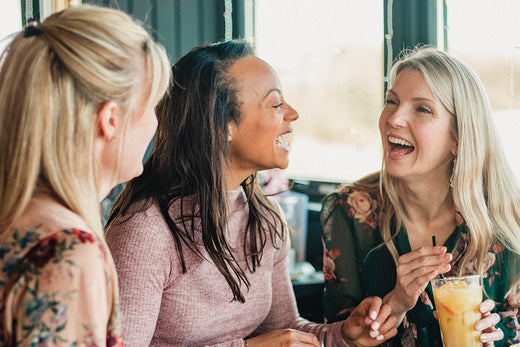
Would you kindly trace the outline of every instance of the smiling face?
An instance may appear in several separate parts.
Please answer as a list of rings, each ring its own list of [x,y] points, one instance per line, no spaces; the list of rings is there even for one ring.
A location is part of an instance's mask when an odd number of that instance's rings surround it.
[[[284,100],[281,90],[281,86],[276,73],[267,63],[254,56],[247,56],[236,61],[228,70],[236,84],[237,96],[240,112],[240,121],[238,125],[234,122],[229,123],[230,147],[230,167],[232,175],[236,177],[236,181],[241,181],[256,171],[274,168],[287,168],[292,134],[290,123],[298,119],[298,113]]]
[[[440,177],[449,178],[451,160],[457,153],[457,143],[453,137],[450,128],[453,118],[440,101],[431,90],[421,72],[406,68],[400,72],[391,88],[387,93],[385,106],[380,117],[379,124],[383,146],[385,167],[387,173],[395,177],[408,178],[418,178],[422,180],[429,178],[436,179]]]

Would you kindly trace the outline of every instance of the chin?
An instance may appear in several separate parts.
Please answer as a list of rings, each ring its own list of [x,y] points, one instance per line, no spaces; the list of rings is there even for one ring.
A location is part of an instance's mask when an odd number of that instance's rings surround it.
[[[121,178],[122,182],[120,183],[124,183],[129,181],[136,177],[140,176],[143,172],[144,169],[142,165],[140,167],[135,169],[131,171],[127,170],[129,171],[122,172],[122,176]]]
[[[288,167],[289,163],[287,160],[286,162],[282,163],[280,163],[279,165],[275,166],[280,169],[286,169]]]

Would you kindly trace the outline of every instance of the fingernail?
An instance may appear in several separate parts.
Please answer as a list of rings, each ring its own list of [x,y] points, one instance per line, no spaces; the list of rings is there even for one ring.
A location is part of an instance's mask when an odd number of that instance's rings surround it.
[[[369,333],[369,334],[372,338],[376,338],[379,334],[379,332],[377,331],[371,330]]]
[[[377,313],[376,311],[372,311],[369,315],[370,318],[374,320],[377,318]]]
[[[450,261],[452,257],[453,256],[449,253],[448,253],[444,255],[444,259],[448,261]]]
[[[385,338],[384,337],[383,335],[378,335],[376,338],[376,340],[381,341]]]
[[[485,302],[481,303],[479,307],[481,312],[482,313],[490,311],[493,307],[493,303],[492,302],[484,301]]]
[[[478,322],[477,324],[476,322],[475,329],[481,331],[479,330],[483,330],[483,328],[482,323]]]
[[[484,343],[489,342],[489,338],[485,335],[481,335],[480,340],[483,344]]]
[[[374,322],[371,327],[373,330],[378,330],[380,326],[381,325],[377,322]]]

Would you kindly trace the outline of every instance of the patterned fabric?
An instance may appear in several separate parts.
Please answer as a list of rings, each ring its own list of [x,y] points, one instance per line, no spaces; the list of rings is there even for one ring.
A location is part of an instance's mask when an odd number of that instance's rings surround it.
[[[25,230],[11,229],[4,232],[0,239],[0,310],[1,318],[0,345],[33,346],[122,346],[115,267],[109,253],[106,248],[94,234],[77,229],[54,229],[39,225]]]
[[[346,185],[326,198],[321,214],[324,248],[324,265],[325,283],[324,308],[326,319],[332,322],[346,318],[350,312],[364,297],[376,295],[383,297],[393,289],[396,283],[395,264],[386,246],[378,247],[382,240],[378,226],[378,220],[382,206],[380,193],[369,193]],[[502,319],[497,326],[503,330],[505,335],[504,340],[494,343],[496,347],[520,342],[518,311],[520,304],[520,289],[517,284],[512,294],[505,298],[507,292],[520,272],[520,259],[499,243],[492,243],[485,261],[485,271],[483,281],[485,293],[497,303],[495,311],[499,313]],[[396,337],[386,342],[384,346],[442,346],[438,323],[433,314],[434,309],[432,289],[430,284],[421,295],[415,307],[407,313]],[[474,274],[476,270],[476,259],[462,270],[460,260],[465,248],[469,242],[469,233],[462,216],[457,213],[457,226],[445,244],[449,252],[453,253],[452,270],[447,275],[457,274],[460,269],[461,274]],[[400,256],[411,251],[407,233],[403,225],[394,241]]]

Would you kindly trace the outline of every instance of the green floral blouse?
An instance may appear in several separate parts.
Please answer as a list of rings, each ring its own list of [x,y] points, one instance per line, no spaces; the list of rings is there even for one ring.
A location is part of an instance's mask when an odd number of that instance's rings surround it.
[[[321,214],[324,248],[324,272],[325,280],[324,309],[325,317],[329,323],[344,319],[366,296],[378,296],[383,297],[394,288],[396,281],[395,264],[386,246],[378,247],[382,241],[378,226],[378,217],[381,210],[381,198],[379,194],[371,194],[346,185],[330,195],[325,199]],[[495,343],[495,346],[507,346],[520,342],[518,311],[520,304],[520,287],[506,298],[506,293],[520,272],[520,259],[499,243],[493,243],[485,260],[484,287],[485,291],[497,304],[495,311],[502,317],[497,327],[502,329],[505,336],[503,340]],[[415,307],[406,314],[397,336],[382,345],[388,346],[442,346],[438,322],[433,316],[434,306],[431,286],[429,285],[421,295]],[[451,273],[472,274],[476,271],[475,261],[464,269],[460,268],[460,259],[469,240],[468,230],[462,217],[457,213],[458,226],[445,244],[454,257]],[[403,225],[394,241],[400,255],[411,251],[407,233]]]
[[[1,318],[0,345],[19,346],[90,346],[122,346],[118,301],[117,278],[113,262],[107,249],[95,235],[78,229],[62,230],[48,230],[41,226],[25,230],[11,229],[4,232],[0,239],[0,312]]]

